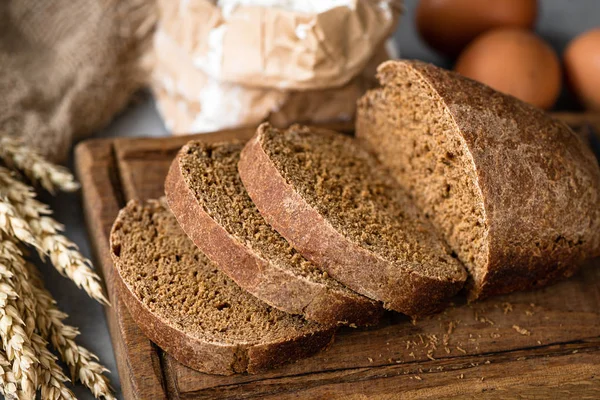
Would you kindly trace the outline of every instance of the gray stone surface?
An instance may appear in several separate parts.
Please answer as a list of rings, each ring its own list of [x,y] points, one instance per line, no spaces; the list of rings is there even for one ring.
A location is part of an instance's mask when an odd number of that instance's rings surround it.
[[[99,355],[103,363],[113,371],[110,378],[118,393],[118,397],[122,399],[113,353],[102,307],[90,299],[67,280],[61,276],[51,267],[40,263],[48,287],[58,301],[60,307],[70,315],[69,322],[79,327],[82,333],[80,343]],[[594,26],[600,24],[600,0],[541,0],[541,17],[537,27],[540,34],[551,42],[557,51],[561,51],[573,36]],[[166,132],[156,112],[152,100],[147,100],[131,108],[116,119],[109,127],[98,133],[96,137],[121,136],[164,136]],[[56,218],[67,226],[67,235],[78,244],[85,255],[90,255],[79,195],[75,194],[63,195],[53,198],[45,196],[42,199],[48,201],[54,210]],[[406,2],[406,12],[396,34],[396,38],[403,58],[417,58],[447,66],[451,66],[449,62],[440,58],[420,41],[414,29],[413,16],[416,0]],[[81,400],[94,398],[80,385],[74,389]]]

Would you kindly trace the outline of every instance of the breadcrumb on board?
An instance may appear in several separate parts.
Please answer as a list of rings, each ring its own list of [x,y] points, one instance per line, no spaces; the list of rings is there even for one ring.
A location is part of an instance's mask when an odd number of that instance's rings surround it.
[[[512,328],[520,334],[522,335],[529,336],[531,335],[531,332],[528,330],[517,325],[513,325]]]

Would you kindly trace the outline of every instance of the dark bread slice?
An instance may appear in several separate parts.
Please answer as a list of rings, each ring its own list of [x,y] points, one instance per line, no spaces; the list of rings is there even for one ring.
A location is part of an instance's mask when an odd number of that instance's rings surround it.
[[[274,307],[292,314],[302,314],[305,318],[327,324],[343,323],[361,325],[376,323],[382,313],[381,305],[344,287],[295,251],[284,238],[268,225],[248,195],[239,177],[237,166],[243,143],[206,144],[199,141],[192,141],[183,147],[173,162],[165,183],[165,189],[169,206],[182,228],[200,249],[226,274],[245,290]]]
[[[273,128],[268,124],[262,124],[242,152],[239,167],[240,176],[250,196],[267,221],[301,253],[348,287],[366,296],[384,303],[384,307],[415,316],[437,311],[443,303],[463,286],[467,275],[459,262],[451,256],[450,251],[394,180],[372,155],[363,150],[355,139],[331,131],[295,126],[283,132]]]
[[[131,201],[120,212],[111,232],[111,253],[116,271],[115,278],[130,313],[145,335],[183,364],[203,372],[226,375],[244,372],[254,373],[313,354],[327,346],[333,339],[335,327],[305,321],[301,317],[288,314],[272,308],[242,290],[201,253],[180,228],[175,218],[168,209],[165,200],[142,203]]]
[[[567,126],[532,106],[454,73],[417,61],[397,61],[383,63],[377,71],[382,87],[369,92],[360,100],[357,121],[357,136],[369,145],[445,237],[471,274],[470,299],[541,286],[574,273],[581,259],[600,254],[600,171],[593,155],[580,139]]]

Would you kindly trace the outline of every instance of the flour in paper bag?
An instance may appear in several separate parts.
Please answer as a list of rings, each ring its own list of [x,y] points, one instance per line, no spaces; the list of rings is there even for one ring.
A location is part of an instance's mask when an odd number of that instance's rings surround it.
[[[311,14],[316,14],[324,12],[337,7],[345,7],[354,8],[357,0],[218,0],[217,4],[223,11],[223,17],[228,18],[237,6],[253,6],[277,8],[300,13]]]
[[[195,67],[220,82],[267,89],[296,90],[318,90],[344,86],[361,73],[378,48],[393,32],[401,10],[402,0],[185,0],[179,1],[163,0],[159,3],[164,20],[161,24],[162,28],[182,46],[185,52],[191,55]]]
[[[347,120],[351,119],[354,113],[356,101],[364,91],[375,84],[374,77],[376,66],[389,57],[382,47],[362,74],[344,87],[313,91],[287,91],[238,85],[217,81],[193,66],[192,58],[172,38],[159,28],[154,39],[156,65],[153,72],[153,90],[157,100],[156,104],[168,130],[176,134],[197,133],[244,126],[256,126],[265,119],[278,126],[285,126],[297,121],[319,123]]]

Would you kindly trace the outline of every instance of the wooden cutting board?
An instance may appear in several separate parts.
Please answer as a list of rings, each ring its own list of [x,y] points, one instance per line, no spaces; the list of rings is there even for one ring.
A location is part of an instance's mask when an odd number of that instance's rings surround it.
[[[190,137],[171,137],[159,139],[110,139],[88,140],[76,148],[76,168],[82,185],[86,219],[97,268],[102,272],[112,306],[106,312],[125,399],[250,399],[255,398],[284,399],[298,398],[347,399],[443,398],[450,397],[600,398],[600,260],[592,260],[571,279],[541,290],[498,297],[473,304],[465,304],[464,298],[456,298],[453,306],[441,314],[413,322],[399,314],[389,313],[380,326],[368,329],[341,328],[334,344],[326,351],[308,359],[258,375],[217,376],[200,373],[184,367],[147,339],[136,326],[116,291],[113,268],[109,255],[108,238],[111,225],[119,210],[128,200],[157,198],[163,194],[163,181],[171,161],[177,151]],[[208,141],[248,139],[253,133],[250,129],[196,136]],[[600,117],[564,113],[561,117],[577,129],[587,122],[600,127]]]

